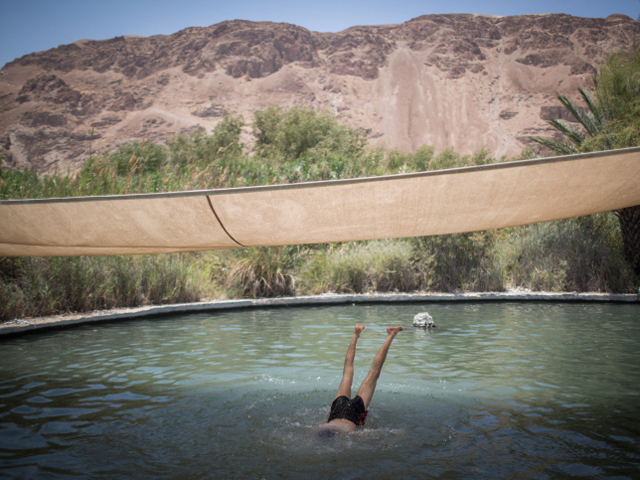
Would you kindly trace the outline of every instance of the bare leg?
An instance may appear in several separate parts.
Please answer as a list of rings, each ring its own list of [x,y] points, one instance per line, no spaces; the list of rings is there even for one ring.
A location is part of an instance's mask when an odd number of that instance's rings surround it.
[[[351,389],[354,373],[354,361],[357,341],[361,333],[365,327],[359,324],[356,324],[345,358],[343,373],[343,375],[336,397],[345,396],[350,399],[351,397]]]
[[[387,337],[374,358],[373,363],[365,379],[359,389],[357,395],[361,397],[367,410],[371,400],[379,377],[389,349],[393,340],[398,332],[402,331],[403,327],[399,326],[397,327],[391,327],[387,328]]]

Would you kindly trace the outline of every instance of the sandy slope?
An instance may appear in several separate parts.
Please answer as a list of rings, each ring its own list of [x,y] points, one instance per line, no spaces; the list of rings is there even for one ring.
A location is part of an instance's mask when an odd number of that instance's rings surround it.
[[[578,87],[585,87],[609,54],[640,40],[640,32],[635,21],[620,14],[602,20],[555,15],[500,17],[472,15],[436,15],[419,17],[403,24],[351,28],[339,33],[315,33],[293,25],[234,21],[203,28],[190,28],[169,36],[121,37],[104,41],[82,41],[22,57],[0,69],[0,149],[3,167],[35,166],[40,173],[79,165],[92,152],[107,150],[127,142],[148,138],[161,142],[175,133],[193,130],[198,124],[210,131],[226,113],[242,114],[249,124],[254,111],[272,105],[307,105],[332,112],[349,125],[366,130],[371,142],[410,151],[426,143],[440,151],[450,146],[467,154],[484,147],[495,155],[517,155],[528,142],[528,136],[548,133],[544,119],[564,114],[554,94],[576,95]],[[250,140],[248,125],[243,138]]]

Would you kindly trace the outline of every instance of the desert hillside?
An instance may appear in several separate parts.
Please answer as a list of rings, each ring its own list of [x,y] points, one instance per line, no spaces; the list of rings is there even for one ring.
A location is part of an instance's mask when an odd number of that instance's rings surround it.
[[[249,125],[254,111],[273,105],[292,106],[302,104],[334,113],[339,119],[366,132],[371,142],[409,151],[428,143],[438,151],[451,146],[464,154],[485,147],[496,155],[520,153],[530,135],[543,135],[548,131],[544,119],[564,114],[555,97],[556,92],[575,97],[578,87],[588,87],[592,76],[611,53],[640,41],[638,23],[625,15],[613,15],[603,20],[553,14],[504,17],[473,15],[427,15],[397,25],[357,26],[338,33],[316,33],[294,25],[230,21],[204,28],[189,28],[169,36],[121,37],[103,41],[86,40],[18,58],[0,70],[0,150],[3,168],[32,166],[40,172],[72,169],[93,153],[145,138],[161,142],[173,134],[189,131],[200,125],[210,131],[226,113],[242,114]]]

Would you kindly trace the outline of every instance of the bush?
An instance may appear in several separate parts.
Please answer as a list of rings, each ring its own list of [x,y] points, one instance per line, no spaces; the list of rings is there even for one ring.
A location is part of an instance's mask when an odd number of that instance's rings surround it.
[[[633,292],[636,279],[631,267],[625,262],[622,253],[622,241],[615,217],[611,214],[599,214],[597,215],[527,226],[513,229],[511,233],[500,245],[501,255],[508,264],[508,275],[513,286],[524,287],[532,290],[571,291]]]
[[[295,295],[295,281],[291,270],[294,265],[298,247],[249,247],[238,252],[238,256],[230,267],[225,279],[225,286],[235,295],[243,297],[266,297],[289,296]]]
[[[240,134],[245,121],[241,115],[226,115],[214,128],[211,136],[207,135],[203,127],[198,127],[191,135],[181,134],[174,136],[167,141],[171,163],[184,168],[195,165],[205,168],[219,159],[230,161],[238,157],[242,157],[243,151],[243,145],[240,141]]]
[[[197,301],[208,286],[204,277],[199,270],[193,268],[194,261],[188,253],[168,255],[153,255],[98,257],[0,258],[0,321],[18,317],[43,316],[66,312],[82,312],[107,308],[140,306],[146,304],[180,303]]]
[[[287,160],[297,160],[304,154],[317,159],[329,155],[337,155],[351,158],[360,154],[366,144],[363,133],[339,123],[333,116],[327,113],[319,113],[312,109],[304,107],[296,107],[286,111],[280,107],[270,107],[263,111],[257,111],[254,115],[253,132],[256,139],[255,151],[258,156],[278,161]]]
[[[322,293],[328,291],[339,293],[360,293],[380,291],[409,292],[419,290],[423,281],[419,269],[413,260],[413,251],[409,242],[401,240],[386,240],[382,241],[359,242],[325,246],[324,249],[316,249],[301,268],[301,288],[308,293]]]
[[[146,173],[158,172],[165,163],[167,159],[167,153],[165,148],[156,144],[145,141],[141,142],[135,142],[124,145],[109,156],[109,161],[116,165],[118,175],[127,175],[129,172]]]
[[[412,240],[416,257],[427,272],[425,287],[431,290],[446,292],[467,291],[501,291],[505,289],[504,266],[495,251],[495,244],[497,237],[497,233],[493,231],[468,233],[428,237],[420,237]]]

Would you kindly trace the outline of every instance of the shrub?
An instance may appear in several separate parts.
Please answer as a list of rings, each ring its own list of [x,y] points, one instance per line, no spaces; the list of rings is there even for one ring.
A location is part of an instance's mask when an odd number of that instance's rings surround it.
[[[109,161],[115,164],[117,169],[117,174],[123,176],[130,172],[145,173],[157,172],[164,164],[167,158],[167,153],[165,148],[161,146],[147,141],[135,142],[121,146],[121,147],[109,156]]]
[[[591,216],[533,225],[513,229],[510,235],[502,241],[500,248],[502,257],[507,261],[511,285],[537,290],[568,291],[630,292],[634,290],[635,275],[622,254],[622,239],[613,214],[599,214]]]
[[[0,320],[19,317],[42,316],[65,312],[81,312],[106,308],[139,306],[145,304],[181,303],[197,301],[208,286],[200,272],[192,267],[193,262],[189,254],[153,255],[98,257],[0,258]]]
[[[361,132],[341,124],[331,115],[327,113],[319,113],[312,109],[304,107],[296,107],[286,111],[280,107],[270,107],[263,111],[258,111],[254,113],[253,133],[256,139],[254,150],[259,157],[280,161],[285,160],[296,160],[305,154],[316,159],[330,154],[335,155],[352,157],[361,153],[365,143],[364,136]]]
[[[495,251],[495,243],[498,235],[495,231],[479,232],[416,238],[412,240],[416,258],[427,272],[425,287],[431,290],[446,292],[465,291],[501,291],[505,289],[504,267]]]
[[[291,270],[295,260],[298,247],[250,247],[239,251],[238,256],[228,271],[225,280],[225,286],[237,295],[244,297],[270,297],[295,295],[295,281]]]
[[[191,135],[181,134],[171,137],[167,141],[171,163],[184,168],[193,165],[205,168],[217,160],[222,159],[231,160],[242,156],[243,145],[240,141],[240,134],[245,121],[241,115],[226,115],[214,128],[212,135],[207,135],[203,127],[198,127]]]
[[[422,280],[418,267],[412,259],[413,251],[409,242],[401,240],[387,240],[383,241],[360,242],[329,245],[315,251],[301,268],[301,288],[310,293],[318,293],[329,291],[340,293],[360,293],[380,291],[410,292],[420,289]]]

